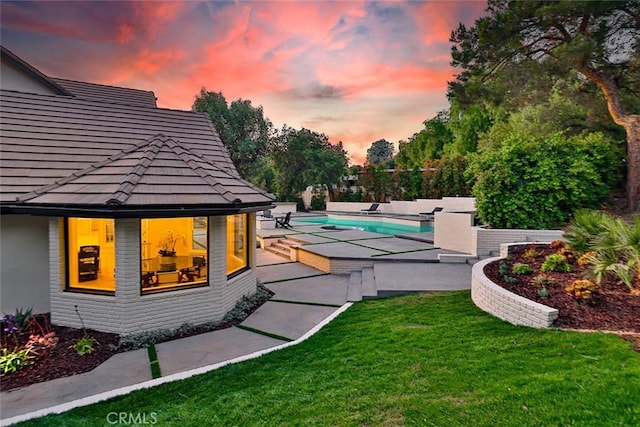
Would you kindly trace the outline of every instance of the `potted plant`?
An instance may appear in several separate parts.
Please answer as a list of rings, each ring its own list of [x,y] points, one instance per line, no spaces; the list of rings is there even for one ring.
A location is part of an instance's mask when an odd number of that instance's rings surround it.
[[[164,231],[157,246],[160,248],[158,252],[160,256],[160,271],[176,271],[176,245],[180,242],[186,245],[185,235],[175,233],[170,229]]]

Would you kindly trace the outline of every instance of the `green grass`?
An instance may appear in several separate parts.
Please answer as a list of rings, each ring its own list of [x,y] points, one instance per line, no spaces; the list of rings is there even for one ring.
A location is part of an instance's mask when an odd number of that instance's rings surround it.
[[[106,415],[113,412],[154,415],[161,426],[278,426],[287,425],[390,426],[403,425],[434,426],[640,426],[640,354],[633,352],[629,343],[610,335],[541,330],[512,326],[478,310],[471,302],[469,291],[435,295],[423,294],[357,303],[304,343],[248,361],[185,380],[139,391],[101,403],[25,423],[29,425],[64,426],[108,425]]]

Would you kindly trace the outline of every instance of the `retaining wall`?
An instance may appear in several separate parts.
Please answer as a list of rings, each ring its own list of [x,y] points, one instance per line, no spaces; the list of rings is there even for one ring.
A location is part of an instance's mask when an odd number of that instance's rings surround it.
[[[537,328],[546,328],[550,327],[559,314],[558,310],[530,300],[515,294],[495,284],[484,273],[484,267],[491,262],[501,259],[500,257],[486,259],[475,264],[472,269],[471,295],[474,304],[484,311],[512,324]]]

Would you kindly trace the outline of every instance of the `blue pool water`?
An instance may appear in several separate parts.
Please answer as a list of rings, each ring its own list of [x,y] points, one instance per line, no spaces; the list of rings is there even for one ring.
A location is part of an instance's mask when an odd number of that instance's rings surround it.
[[[341,219],[325,217],[311,217],[309,218],[296,218],[295,221],[309,223],[334,225],[338,227],[353,228],[381,234],[390,235],[409,233],[427,232],[433,230],[433,227],[429,226],[416,226],[388,223],[381,221],[369,221],[353,219]]]

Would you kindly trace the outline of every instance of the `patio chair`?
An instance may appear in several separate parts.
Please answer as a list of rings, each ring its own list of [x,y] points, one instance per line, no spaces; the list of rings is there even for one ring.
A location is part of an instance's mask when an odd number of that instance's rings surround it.
[[[378,210],[379,204],[380,203],[374,203],[367,209],[363,209],[362,208],[361,213],[365,214],[374,213],[379,213],[380,211]]]
[[[429,219],[429,217],[433,219],[435,215],[436,212],[439,212],[444,210],[444,208],[442,207],[435,207],[431,212],[423,213],[419,213],[420,216],[427,216]]]
[[[276,222],[275,227],[277,228],[279,227],[286,228],[290,227],[290,224],[289,224],[291,216],[291,212],[287,212],[287,214],[283,217],[276,217],[275,220]]]

